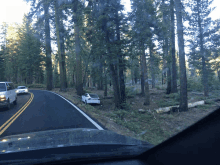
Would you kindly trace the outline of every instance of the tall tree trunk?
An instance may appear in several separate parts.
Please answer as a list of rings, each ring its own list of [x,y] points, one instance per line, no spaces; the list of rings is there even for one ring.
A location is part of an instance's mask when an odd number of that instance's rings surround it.
[[[86,82],[86,78],[87,74],[89,61],[90,61],[91,53],[90,53],[88,58],[86,62],[85,63],[85,70],[83,78],[83,86],[85,86]]]
[[[63,28],[61,27],[62,23],[61,25],[62,20],[60,20],[61,12],[59,11],[58,4],[58,0],[56,0],[55,3],[55,16],[56,32],[57,37],[58,51],[59,61],[60,77],[60,91],[66,91],[66,77],[65,60],[65,52],[64,48],[63,33]]]
[[[53,81],[52,73],[52,69],[51,52],[51,42],[50,33],[49,16],[48,12],[49,8],[49,3],[47,2],[46,1],[43,5],[44,9],[45,21],[45,31],[46,47],[46,89],[48,90],[52,90],[52,79]]]
[[[219,81],[220,83],[220,69],[217,69],[217,70]]]
[[[178,41],[179,53],[179,57],[180,75],[180,105],[179,107],[180,111],[188,111],[188,107],[187,92],[187,79],[186,74],[185,57],[184,44],[183,31],[182,14],[182,5],[181,0],[175,0],[175,5],[177,21],[177,27]]]
[[[125,68],[124,65],[124,61],[121,49],[120,38],[120,25],[118,13],[117,11],[116,18],[116,30],[118,46],[118,54],[119,60],[118,58],[119,64],[119,80],[120,88],[120,92],[122,107],[123,109],[123,106],[126,101],[125,87],[125,83],[124,68]],[[120,4],[116,5],[119,7]]]
[[[107,76],[105,72],[104,83],[104,95],[106,98],[107,94]]]
[[[165,9],[165,4],[164,0],[162,0],[163,10],[163,26],[165,27],[164,36],[164,52],[166,61],[167,65],[166,63],[167,77],[167,83],[166,94],[170,94],[171,92],[171,78],[170,63],[170,58],[168,52],[168,34],[167,29],[168,31],[167,23],[168,21],[167,16],[168,18],[167,14],[168,14]]]
[[[177,71],[176,64],[175,49],[175,25],[174,20],[175,22],[174,17],[174,0],[170,0],[170,4],[171,16],[171,45],[172,61],[172,78],[171,91],[172,93],[176,93],[178,92],[177,89]]]
[[[163,53],[164,51],[163,56],[163,64],[162,77],[162,85],[165,84],[166,84],[167,80],[166,82],[167,75],[166,77],[166,72],[167,64],[165,58],[166,58],[165,51],[166,53],[165,48],[165,43],[164,45],[165,41],[163,41]]]
[[[167,83],[166,94],[170,94],[171,92],[171,75],[170,62],[168,62],[167,75]]]
[[[75,75],[73,71],[72,78],[73,84],[72,84],[75,88]]]
[[[67,82],[67,78],[66,63],[65,51],[64,36],[64,27],[62,19],[60,23],[60,27],[61,25],[60,32],[60,38],[61,52],[62,65],[63,71],[63,75],[65,87],[66,88],[68,87]]]
[[[100,63],[98,70],[99,75],[98,86],[98,90],[103,90],[103,68],[101,64]]]
[[[111,78],[113,86],[114,94],[115,109],[116,108],[121,108],[121,99],[120,92],[118,70],[118,65],[117,63],[118,59],[112,59],[110,56],[108,59],[109,68],[111,73]],[[106,34],[105,39],[107,45],[112,45],[110,39],[110,35],[114,35],[111,33],[110,33],[107,27],[108,17],[104,11],[103,13],[104,19],[102,21],[102,29],[105,34]],[[109,1],[106,2],[102,1],[101,2],[101,8],[104,8],[105,4],[109,4]],[[110,46],[107,46],[107,52],[110,54],[112,54],[112,51]],[[113,62],[114,61],[116,62]]]
[[[117,69],[117,65],[110,64],[110,68],[111,72],[112,80],[114,92],[114,98],[115,108],[121,108],[121,101],[119,88],[118,79]]]
[[[204,90],[204,96],[208,96],[209,91],[208,88],[208,74],[206,66],[206,62],[204,48],[203,37],[204,39],[203,35],[203,31],[201,23],[202,23],[201,17],[200,14],[200,10],[199,10],[201,6],[199,2],[199,0],[197,0],[197,4],[198,18],[199,33],[200,43],[199,41],[200,47],[200,52],[202,56],[202,70],[203,74],[202,75]]]
[[[152,84],[152,88],[155,88],[155,71],[154,67],[155,67],[154,59],[153,50],[152,44],[151,42],[150,49],[150,66],[151,70]]]
[[[75,44],[76,60],[76,85],[77,95],[81,95],[83,94],[83,90],[82,73],[82,67],[81,54],[80,39],[79,34],[80,36],[79,31],[79,23],[78,16],[79,18],[78,12],[79,8],[78,10],[78,0],[76,0],[74,3],[74,17],[73,15],[74,25],[75,40]]]
[[[143,42],[142,45],[143,43],[142,48],[142,66],[143,64],[142,68],[142,72],[144,81],[145,91],[145,98],[144,105],[150,105],[150,100],[149,89],[148,78],[147,67],[146,62],[146,58],[144,44]]]
[[[143,53],[142,51],[142,54],[140,58],[141,62],[140,61],[141,65],[141,95],[144,96],[145,96],[145,84],[144,69],[145,69],[144,64],[144,59],[143,61],[144,57],[142,56],[145,56],[145,52]],[[144,49],[143,47],[142,49]]]

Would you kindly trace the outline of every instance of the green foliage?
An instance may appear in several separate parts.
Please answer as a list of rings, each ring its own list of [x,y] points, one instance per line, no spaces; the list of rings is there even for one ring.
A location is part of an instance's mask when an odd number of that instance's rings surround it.
[[[209,82],[210,90],[220,90],[220,83],[218,79],[216,78],[212,78]]]
[[[179,105],[180,98],[180,94],[178,93],[172,93],[168,95],[163,96],[166,98],[161,100],[156,101],[157,105],[160,107],[167,107],[172,106]]]
[[[126,101],[125,103],[121,103],[121,107],[125,110],[130,110],[131,107],[130,104],[129,105]]]
[[[44,60],[42,55],[41,54],[41,46],[40,39],[37,33],[33,29],[31,26],[30,20],[29,22],[25,16],[24,15],[23,23],[22,25],[14,24],[7,26],[7,30],[5,32],[5,36],[4,40],[6,41],[6,44],[2,46],[2,47],[4,51],[1,51],[0,62],[5,62],[0,66],[5,66],[4,69],[3,77],[7,78],[7,81],[12,81],[16,83],[23,83],[27,84],[36,83],[42,83],[43,81],[43,76],[42,61]],[[2,56],[2,61],[1,59]]]
[[[44,84],[15,84],[16,88],[18,86],[23,86],[23,85],[29,88],[46,88],[46,85]]]
[[[200,78],[198,79],[189,78],[187,82],[187,87],[188,89],[186,90],[191,91],[197,91],[202,92],[203,90],[203,86],[201,82],[201,79]]]
[[[172,93],[168,95],[165,95],[165,97],[173,100],[177,102],[181,101],[180,100],[180,94],[178,93]]]
[[[200,105],[196,107],[199,109],[201,109],[206,111],[210,109],[210,105],[208,104],[203,104],[205,105]]]
[[[172,100],[170,100],[166,101],[168,100],[164,101],[160,100],[161,101],[157,101],[157,105],[160,107],[167,107],[172,106],[179,105],[179,102]]]
[[[206,99],[205,104],[211,104],[211,105],[215,104],[215,102],[211,100],[207,100]]]
[[[122,109],[116,111],[113,113],[117,115],[117,119],[118,118],[121,120],[125,119],[123,118],[129,113],[125,110],[120,110]]]
[[[125,94],[126,92],[126,97],[129,98],[134,98],[134,97],[137,93],[137,89],[134,88],[136,87],[126,87],[126,91]]]
[[[29,88],[46,88],[46,85],[44,84],[31,84],[26,86]]]

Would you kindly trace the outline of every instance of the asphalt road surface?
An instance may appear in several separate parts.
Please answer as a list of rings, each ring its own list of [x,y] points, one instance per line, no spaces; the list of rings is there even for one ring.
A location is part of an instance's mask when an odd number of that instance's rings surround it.
[[[100,129],[104,129],[88,116],[78,109],[72,104],[66,100],[55,94],[48,91],[34,90],[30,90],[30,93],[21,95],[18,96],[18,105],[12,105],[10,110],[6,110],[5,108],[0,108],[0,137],[17,134],[49,130],[71,128],[85,128]]]

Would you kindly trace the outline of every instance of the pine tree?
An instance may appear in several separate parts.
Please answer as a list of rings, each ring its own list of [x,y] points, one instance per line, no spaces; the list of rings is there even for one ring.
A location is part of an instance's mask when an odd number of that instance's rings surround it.
[[[150,103],[149,87],[148,80],[148,75],[147,71],[148,71],[146,63],[146,57],[145,50],[152,45],[152,39],[153,33],[151,29],[152,28],[156,29],[157,27],[156,20],[156,16],[155,9],[151,0],[141,1],[133,0],[131,1],[133,10],[130,14],[130,18],[132,25],[133,23],[132,29],[133,45],[139,50],[138,52],[140,56],[141,62],[141,92],[146,98],[144,104],[145,105],[149,105]]]
[[[172,64],[172,70],[171,91],[173,93],[177,93],[177,69],[176,64],[175,49],[175,26],[174,11],[174,0],[170,0],[170,7],[171,23],[170,32],[171,34],[171,48]]]
[[[50,28],[50,24],[49,22],[51,17],[49,13],[50,5],[51,7],[52,0],[38,0],[40,1],[30,0],[25,0],[28,2],[30,1],[31,3],[31,10],[28,17],[29,19],[36,18],[37,16],[37,21],[36,26],[42,25],[43,23],[44,28],[44,32],[45,36],[44,40],[45,44],[46,60],[46,89],[48,90],[52,90],[52,86],[53,82],[52,83],[53,77],[52,65],[51,56],[51,43]],[[42,16],[42,12],[43,10],[44,14]]]
[[[65,58],[64,38],[64,27],[63,22],[61,18],[62,18],[62,11],[59,7],[59,3],[58,0],[56,0],[54,1],[55,17],[56,33],[57,37],[58,53],[59,57],[59,61],[60,77],[60,90],[62,91],[66,91],[67,84],[66,75]]]
[[[179,53],[179,57],[180,75],[180,105],[179,107],[180,111],[188,111],[188,107],[187,92],[187,80],[186,73],[185,56],[184,45],[183,30],[182,13],[182,5],[181,0],[175,0],[175,5],[177,21],[177,27],[178,41]]]
[[[194,40],[198,45],[197,45],[199,48],[199,52],[198,52],[192,56],[194,62],[195,62],[200,59],[201,59],[202,71],[202,81],[204,88],[204,96],[208,96],[209,90],[208,80],[209,74],[207,66],[208,64],[208,54],[205,54],[207,48],[206,43],[210,41],[208,39],[211,34],[210,28],[211,26],[211,19],[209,16],[212,10],[210,6],[213,1],[214,0],[191,0],[193,1],[189,1],[187,5],[190,7],[192,12],[190,16],[190,26],[191,34],[195,35]]]

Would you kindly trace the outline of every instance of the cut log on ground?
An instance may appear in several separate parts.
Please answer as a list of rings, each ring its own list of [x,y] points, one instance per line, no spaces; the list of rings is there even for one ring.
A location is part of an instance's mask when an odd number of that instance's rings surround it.
[[[156,112],[159,113],[165,113],[170,111],[179,109],[179,105],[175,106],[166,107],[157,109],[156,108]],[[194,102],[195,103],[190,103],[188,104],[188,108],[192,108],[196,106],[205,104],[205,102],[203,99],[202,101]]]

